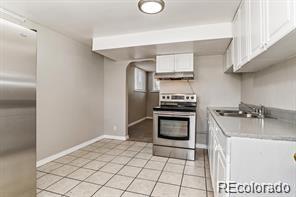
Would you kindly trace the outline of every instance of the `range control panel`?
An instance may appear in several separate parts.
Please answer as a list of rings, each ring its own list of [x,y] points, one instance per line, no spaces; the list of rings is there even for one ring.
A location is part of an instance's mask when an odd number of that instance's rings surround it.
[[[197,102],[197,98],[196,94],[166,94],[162,93],[164,94],[160,94],[160,102],[189,102]]]

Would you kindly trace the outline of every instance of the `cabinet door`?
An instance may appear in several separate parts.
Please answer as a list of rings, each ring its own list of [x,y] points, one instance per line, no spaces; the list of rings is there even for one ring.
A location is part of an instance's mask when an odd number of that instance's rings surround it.
[[[249,58],[251,59],[255,57],[264,51],[264,38],[263,34],[264,30],[264,23],[263,4],[263,0],[249,0],[249,50],[250,56]]]
[[[248,22],[249,1],[250,0],[244,0],[246,1],[242,1],[240,12],[238,17],[240,18],[240,57],[238,65],[240,67],[246,63],[248,62],[248,56],[249,58],[248,49],[248,35],[249,37],[248,31],[249,27]]]
[[[211,177],[213,189],[216,194],[217,192],[217,181],[218,167],[217,169],[218,163],[218,154],[219,150],[218,149],[218,145],[217,141],[214,136],[213,141],[213,154],[212,169],[210,169],[211,171]]]
[[[218,151],[217,162],[217,176],[216,180],[217,178],[217,183],[216,187],[219,186],[219,182],[225,183],[227,179],[226,172],[226,162],[225,157],[222,151]],[[217,188],[217,193],[216,193],[217,195],[215,196],[220,197],[225,197],[228,195],[221,190],[221,192],[219,192],[219,188]]]
[[[239,9],[234,19],[233,24],[233,51],[233,66],[235,72],[239,67],[240,53],[240,35],[240,9]]]
[[[232,56],[233,50],[233,41],[231,41],[228,47],[224,56],[225,60],[224,59],[225,66],[224,70],[227,71],[233,64],[233,54]]]
[[[167,73],[174,72],[175,70],[175,59],[174,55],[164,55],[162,56],[157,56],[156,59],[156,73]]]
[[[284,36],[290,32],[295,28],[295,0],[266,0],[265,3],[266,11],[267,27],[266,25],[267,30],[266,33],[267,43],[267,47],[271,46],[272,45],[279,40]]]
[[[179,55],[175,55],[175,72],[193,72],[193,63],[194,65],[193,60],[193,54],[177,54]]]
[[[212,168],[213,170],[212,164],[213,158],[212,160],[213,156],[213,152],[214,148],[213,145],[214,147],[213,142],[213,119],[210,115],[209,117],[208,124],[208,129],[209,127],[208,132],[209,132],[208,135],[208,154],[210,167],[211,175],[212,173]]]

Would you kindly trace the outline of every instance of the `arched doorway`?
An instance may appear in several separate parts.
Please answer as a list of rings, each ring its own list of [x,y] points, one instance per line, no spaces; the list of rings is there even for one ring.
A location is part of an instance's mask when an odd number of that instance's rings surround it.
[[[153,108],[159,104],[159,90],[154,79],[155,65],[155,61],[148,60],[150,61],[131,62],[127,67],[126,74],[127,105],[127,129],[129,140],[135,141],[148,142],[152,143],[153,125]]]

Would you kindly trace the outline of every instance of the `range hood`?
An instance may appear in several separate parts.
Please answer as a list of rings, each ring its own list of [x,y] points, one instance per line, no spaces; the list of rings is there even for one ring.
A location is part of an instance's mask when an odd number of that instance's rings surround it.
[[[194,78],[194,72],[171,72],[169,73],[155,73],[155,79],[162,80],[193,80]]]

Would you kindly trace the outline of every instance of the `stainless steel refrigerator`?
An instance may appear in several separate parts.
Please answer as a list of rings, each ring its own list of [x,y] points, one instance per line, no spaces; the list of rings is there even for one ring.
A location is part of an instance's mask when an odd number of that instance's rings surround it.
[[[0,18],[0,197],[32,197],[36,196],[36,110],[36,64],[37,60],[36,51],[36,32],[18,25],[9,22]]]

